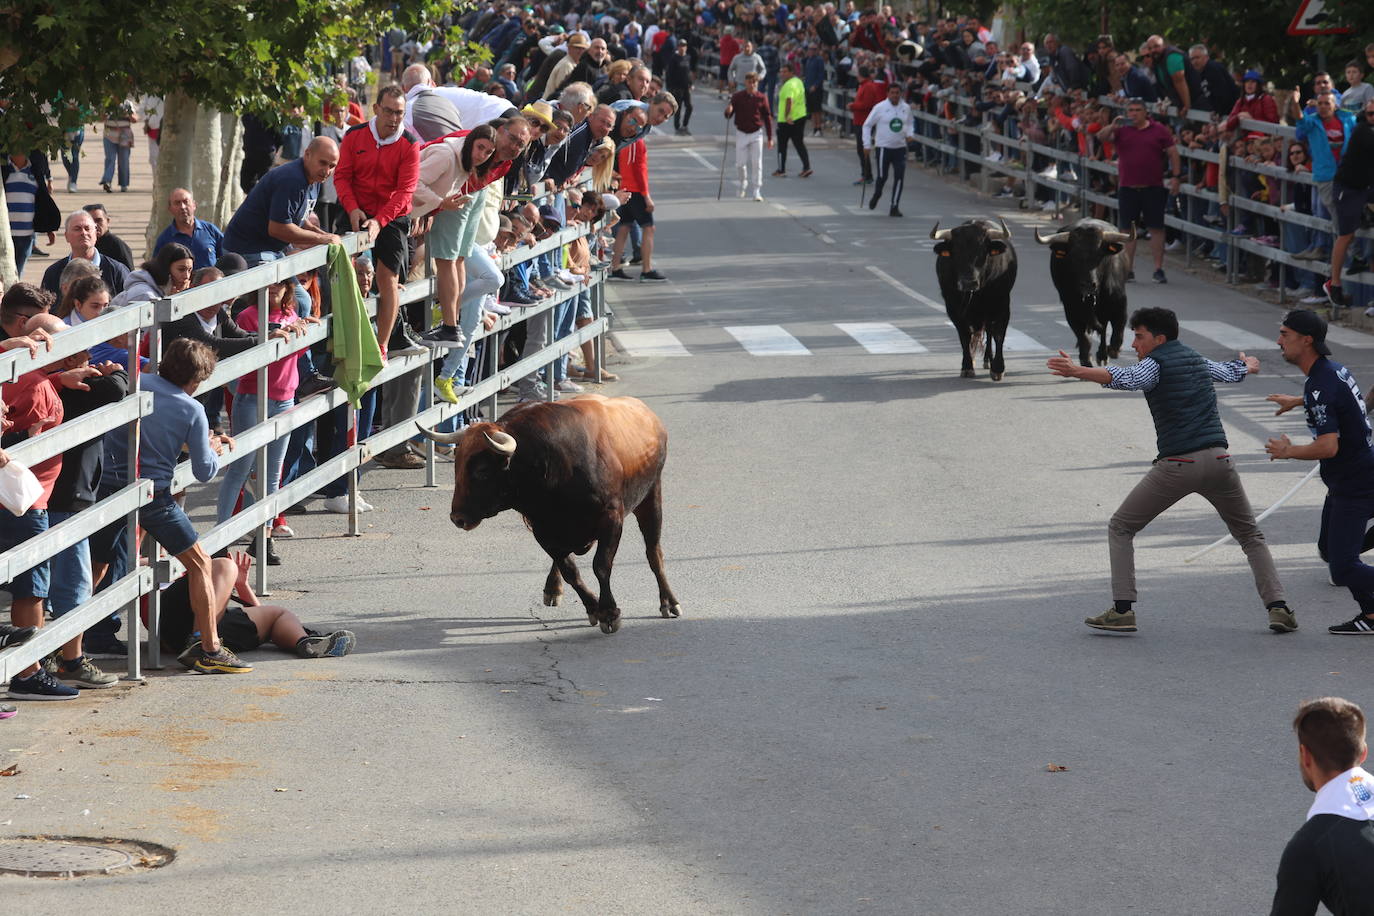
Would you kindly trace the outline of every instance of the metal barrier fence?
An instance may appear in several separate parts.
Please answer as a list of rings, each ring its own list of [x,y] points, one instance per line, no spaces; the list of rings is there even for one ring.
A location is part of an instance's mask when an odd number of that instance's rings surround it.
[[[1165,218],[1166,230],[1178,234],[1187,265],[1209,244],[1229,284],[1245,282],[1245,266],[1270,274],[1270,264],[1277,265],[1276,292],[1283,303],[1295,288],[1318,289],[1330,271],[1330,262],[1293,257],[1311,247],[1304,240],[1334,237],[1332,219],[1323,216],[1311,174],[1248,161],[1230,155],[1230,146],[1224,144],[1218,153],[1178,145],[1186,173],[1178,196],[1172,197]],[[1015,187],[1024,207],[1039,205],[1059,217],[1069,208],[1116,222],[1117,163],[1080,154],[1076,135],[1063,128],[1058,134],[1071,148],[1032,142],[1020,134],[1018,118],[1008,118],[1002,133],[985,121],[976,125],[963,123],[976,101],[968,96],[950,96],[958,117],[944,118],[913,106],[917,137],[910,150],[920,164],[957,174],[988,195],[997,176],[1005,187]],[[848,106],[855,93],[831,82],[826,85],[823,113],[846,134],[855,130]],[[1359,308],[1374,303],[1374,270],[1342,276],[1350,306]],[[1285,145],[1296,138],[1295,127],[1242,118],[1237,125],[1237,135],[1263,135]],[[1217,120],[1211,112],[1164,110],[1172,125],[1197,127]],[[1358,229],[1351,254],[1374,252],[1374,229]],[[1264,201],[1230,190],[1249,186],[1262,178],[1271,200]],[[1253,224],[1263,220],[1277,227],[1274,233],[1253,232]],[[1125,103],[1105,96],[1096,101],[1119,109]],[[1214,186],[1205,180],[1211,166],[1218,180]]]
[[[137,303],[59,332],[50,351],[35,358],[25,349],[0,354],[0,383],[13,382],[24,374],[123,335],[129,352],[129,394],[120,401],[61,424],[7,450],[12,458],[30,466],[122,428],[135,467],[140,443],[140,419],[153,412],[153,394],[139,390],[139,347],[146,342],[152,371],[161,353],[161,325],[201,309],[256,292],[261,316],[257,344],[251,350],[219,361],[214,374],[195,391],[198,397],[246,375],[257,374],[258,423],[235,435],[235,449],[221,456],[221,469],[234,459],[254,455],[257,482],[266,481],[269,445],[338,408],[345,407],[351,445],[269,495],[256,485],[255,502],[199,536],[208,554],[226,548],[249,533],[256,539],[256,590],[267,592],[265,538],[276,515],[345,475],[349,499],[348,534],[358,536],[358,470],[374,456],[417,437],[416,423],[432,426],[480,405],[488,418],[497,416],[499,392],[592,340],[598,367],[603,365],[602,340],[608,325],[604,295],[605,270],[594,267],[589,282],[593,321],[563,338],[555,339],[555,307],[580,295],[578,286],[500,317],[490,331],[479,326],[472,340],[496,343],[504,332],[525,321],[545,321],[547,345],[516,363],[499,369],[499,346],[486,345],[478,380],[453,403],[435,399],[431,363],[445,359],[447,349],[392,355],[370,385],[374,389],[420,371],[428,406],[377,432],[357,429],[357,411],[338,387],[310,397],[271,417],[267,409],[267,367],[330,338],[333,318],[326,314],[306,333],[288,340],[268,339],[267,286],[325,266],[329,251],[322,245],[162,299]],[[143,664],[138,636],[141,604],[147,599],[148,667],[160,666],[160,588],[185,571],[150,538],[142,539],[146,563],[139,564],[138,513],[153,497],[153,482],[142,477],[46,532],[0,555],[0,582],[51,558],[121,518],[125,519],[132,570],[74,609],[41,628],[29,642],[0,652],[0,677],[4,682],[113,613],[123,611],[128,629],[128,679],[140,680]],[[533,246],[505,253],[496,260],[502,272],[600,230],[601,224],[565,228]],[[438,287],[430,269],[428,277],[405,284],[399,303],[434,303]],[[178,465],[170,491],[200,494],[219,485],[219,478],[196,485],[189,460]],[[425,439],[426,485],[436,486],[435,443]],[[344,249],[351,255],[369,248],[364,234],[346,235]],[[376,296],[365,299],[367,314],[376,317]]]

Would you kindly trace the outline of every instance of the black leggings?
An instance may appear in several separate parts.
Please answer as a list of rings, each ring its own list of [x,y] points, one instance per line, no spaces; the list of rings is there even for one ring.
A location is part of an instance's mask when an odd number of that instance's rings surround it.
[[[693,110],[690,89],[679,89],[672,92],[679,104],[674,113],[674,129],[687,129]]]
[[[906,147],[896,148],[876,147],[878,176],[873,195],[875,200],[880,197],[890,171],[892,172],[893,181],[891,193],[891,207],[895,209],[899,204],[903,189],[907,152]]]
[[[782,171],[786,171],[787,155],[789,141],[795,145],[797,153],[801,160],[803,171],[810,171],[809,155],[804,142],[806,123],[804,119],[789,124],[779,122],[778,127],[778,168]]]

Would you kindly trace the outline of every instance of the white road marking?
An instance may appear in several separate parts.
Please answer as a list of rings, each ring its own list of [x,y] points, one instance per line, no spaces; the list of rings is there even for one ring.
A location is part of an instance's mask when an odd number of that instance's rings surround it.
[[[1329,326],[1327,335],[1327,339],[1342,346],[1360,349],[1374,348],[1374,335],[1363,333],[1343,327]]]
[[[713,172],[718,171],[718,166],[709,161],[693,149],[682,149],[680,151],[693,158],[706,168]]]
[[[1011,351],[1031,352],[1046,351],[1052,349],[1041,344],[1022,332],[1008,326],[1004,341],[1004,349]]]
[[[892,287],[910,298],[942,313],[946,312],[944,304],[919,293],[899,281],[876,266],[868,265],[867,269],[876,276]]]
[[[739,326],[727,327],[723,329],[732,336],[750,353],[757,356],[810,356],[810,351],[788,332],[778,325],[763,325],[761,326]]]
[[[670,330],[634,330],[620,329],[613,332],[618,347],[622,352],[634,357],[686,357],[691,355]]]
[[[1230,350],[1251,352],[1277,349],[1277,330],[1273,338],[1265,338],[1248,331],[1220,321],[1184,321],[1180,323],[1184,329],[1208,339]]]
[[[869,352],[875,354],[904,354],[928,352],[927,348],[918,341],[887,322],[862,322],[860,323],[837,323],[836,327],[852,337]]]
[[[829,235],[825,233],[819,233],[818,238],[824,243],[832,245],[836,244],[835,239]]]

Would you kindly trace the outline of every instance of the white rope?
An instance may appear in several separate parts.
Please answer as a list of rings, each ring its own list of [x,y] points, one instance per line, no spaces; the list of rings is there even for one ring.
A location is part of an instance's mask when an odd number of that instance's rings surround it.
[[[1294,495],[1318,472],[1320,464],[1316,463],[1308,473],[1277,501],[1256,518],[1257,523],[1263,521],[1279,508]],[[1232,540],[1232,536],[1229,534],[1200,549],[1185,559],[1184,563],[1190,563],[1214,549]]]

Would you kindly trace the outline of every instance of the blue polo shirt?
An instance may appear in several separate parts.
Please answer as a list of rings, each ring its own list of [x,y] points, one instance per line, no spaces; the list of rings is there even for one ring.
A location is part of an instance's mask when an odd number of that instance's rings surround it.
[[[233,216],[224,233],[222,249],[246,256],[262,252],[282,252],[287,246],[286,242],[273,238],[268,231],[268,222],[289,223],[301,226],[314,206],[321,186],[309,182],[302,160],[298,159],[272,169],[255,185]]]
[[[1366,496],[1374,494],[1374,450],[1371,446],[1371,428],[1364,401],[1357,382],[1344,366],[1328,358],[1322,357],[1317,359],[1307,374],[1304,391],[1304,403],[1307,425],[1313,437],[1335,432],[1338,437],[1338,450],[1335,456],[1320,460],[1322,480],[1333,494],[1348,496]]]
[[[218,261],[222,253],[224,234],[216,225],[196,218],[192,233],[188,235],[178,230],[174,221],[155,239],[154,254],[169,243],[177,243],[186,247],[193,253],[195,269],[212,266]]]

